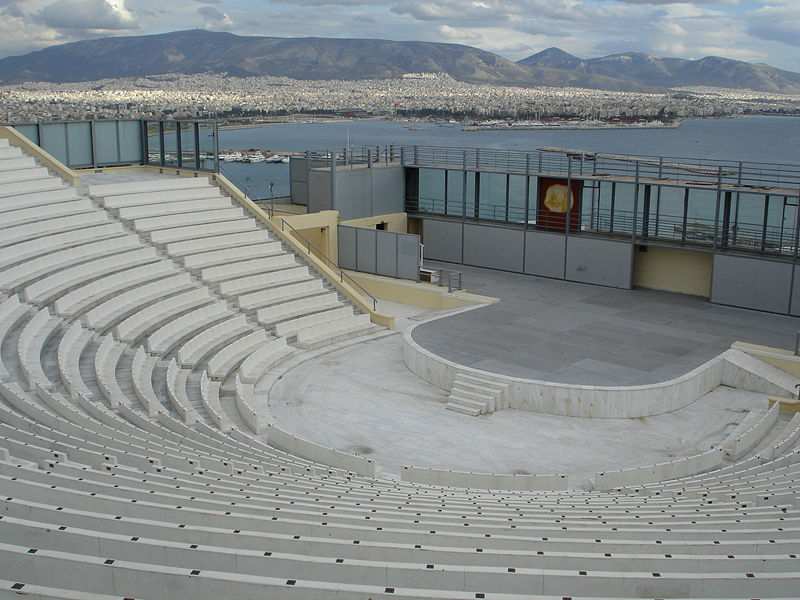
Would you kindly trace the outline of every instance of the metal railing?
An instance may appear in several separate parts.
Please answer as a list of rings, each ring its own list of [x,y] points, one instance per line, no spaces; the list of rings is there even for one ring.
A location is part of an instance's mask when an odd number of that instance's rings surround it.
[[[555,148],[543,148],[532,151],[501,150],[488,148],[470,148],[402,145],[390,147],[392,155],[399,156],[403,165],[409,167],[494,172],[522,175],[571,175],[577,178],[604,177],[621,180],[654,180],[709,189],[724,187],[745,192],[775,188],[785,190],[793,197],[800,196],[800,164],[765,163],[749,161],[738,161],[683,157],[636,155],[624,155]]]
[[[316,246],[289,223],[285,219],[281,218],[281,230],[285,232],[287,227],[294,236],[301,244],[305,246],[307,254],[312,255],[320,259],[336,273],[340,279],[340,283],[344,283],[346,278],[348,284],[354,287],[371,301],[373,307],[373,311],[377,311],[377,307],[378,299],[369,292],[353,278],[346,273],[334,262],[327,257],[323,251]]]

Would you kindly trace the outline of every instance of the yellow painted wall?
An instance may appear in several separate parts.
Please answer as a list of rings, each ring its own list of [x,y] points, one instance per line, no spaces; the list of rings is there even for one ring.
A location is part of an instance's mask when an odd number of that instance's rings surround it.
[[[687,251],[679,249],[656,247],[650,246],[646,252],[637,249],[635,256],[634,277],[634,286],[637,287],[705,297],[710,298],[713,257],[710,253]]]
[[[284,215],[276,215],[272,220],[276,227],[280,228],[282,219],[300,233],[298,235],[289,228],[285,228],[289,234],[298,239],[299,243],[304,244],[303,239],[298,238],[301,236],[310,242],[313,247],[323,252],[326,258],[338,265],[338,223],[339,215],[338,211],[330,210],[314,213],[288,216]]]
[[[341,224],[360,228],[375,229],[375,226],[380,223],[386,223],[386,231],[398,233],[407,233],[408,223],[407,213],[392,213],[344,221]]]

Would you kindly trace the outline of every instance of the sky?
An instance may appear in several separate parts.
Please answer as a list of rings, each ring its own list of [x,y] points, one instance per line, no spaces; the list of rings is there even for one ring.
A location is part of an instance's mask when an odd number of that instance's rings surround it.
[[[97,37],[146,34],[196,28],[228,31],[244,35],[360,37],[450,42],[472,45],[517,60],[554,45],[583,58],[635,50],[658,56],[693,58],[715,55],[768,64],[800,72],[800,0],[367,0],[0,0],[0,56],[21,54],[55,44]]]

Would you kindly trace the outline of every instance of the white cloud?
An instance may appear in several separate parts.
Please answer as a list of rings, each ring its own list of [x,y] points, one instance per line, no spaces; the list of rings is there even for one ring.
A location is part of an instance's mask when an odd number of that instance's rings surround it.
[[[137,22],[133,15],[125,6],[124,0],[57,0],[40,10],[35,17],[45,26],[58,30],[62,29],[73,30],[106,30],[110,31],[136,28]]]

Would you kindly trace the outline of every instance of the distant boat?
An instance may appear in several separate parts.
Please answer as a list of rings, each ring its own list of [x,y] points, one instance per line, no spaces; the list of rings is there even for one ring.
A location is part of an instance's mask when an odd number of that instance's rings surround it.
[[[275,154],[264,160],[268,163],[278,163],[283,162],[284,158],[281,155]]]
[[[286,156],[287,157],[282,157],[280,162],[286,164],[290,163],[290,157]]]

